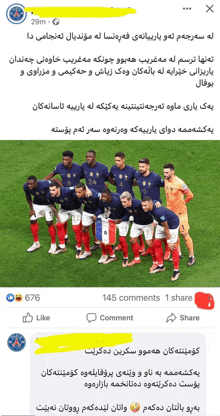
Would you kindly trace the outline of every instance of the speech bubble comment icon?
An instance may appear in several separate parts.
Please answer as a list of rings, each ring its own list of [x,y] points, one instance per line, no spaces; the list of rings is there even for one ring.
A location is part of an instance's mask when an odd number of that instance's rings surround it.
[[[97,320],[97,316],[96,313],[88,313],[86,316],[86,318],[90,324],[92,321],[96,321]]]

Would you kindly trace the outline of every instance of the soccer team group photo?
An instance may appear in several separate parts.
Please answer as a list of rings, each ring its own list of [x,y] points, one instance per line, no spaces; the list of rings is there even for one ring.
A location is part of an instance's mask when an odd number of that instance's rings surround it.
[[[62,281],[67,286],[105,286],[107,281],[109,286],[167,286],[191,279],[201,270],[200,257],[201,243],[196,245],[197,239],[196,231],[200,222],[200,216],[204,219],[204,210],[198,203],[197,199],[201,151],[204,146],[203,142],[153,142],[129,141],[105,142],[95,141],[73,142],[61,141],[54,143],[41,141],[37,142],[12,142],[20,148],[21,158],[26,152],[29,166],[23,175],[22,208],[20,215],[25,226],[21,241],[27,244],[21,255],[31,267],[34,280],[46,281],[49,273],[55,276],[48,286],[59,286]],[[193,152],[197,151],[199,157],[185,165],[191,144]],[[41,261],[45,266],[43,274],[39,276],[38,272]],[[23,276],[28,286],[28,276]],[[43,160],[39,153],[44,155]]]

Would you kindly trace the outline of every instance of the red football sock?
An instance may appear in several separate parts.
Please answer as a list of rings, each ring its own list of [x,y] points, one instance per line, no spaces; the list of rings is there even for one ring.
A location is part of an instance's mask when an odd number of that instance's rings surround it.
[[[99,244],[99,242],[96,237],[96,229],[95,222],[93,222],[92,225],[92,231],[94,238],[95,243]]]
[[[177,246],[177,247],[179,254],[181,253],[180,240],[179,236],[178,235]]]
[[[167,241],[167,240],[165,237],[163,240],[165,247],[165,251],[168,252],[170,251]]]
[[[89,232],[83,232],[82,235],[82,239],[85,249],[85,251],[89,252],[90,250],[90,236]]]
[[[106,244],[105,246],[102,242],[101,244],[101,247],[102,255],[107,255],[107,249]]]
[[[177,246],[173,252],[172,250],[172,254],[173,262],[174,270],[179,270],[179,254]]]
[[[65,235],[69,234],[68,233],[68,229],[67,231],[68,226],[68,222],[67,221],[63,224],[64,226]]]
[[[128,246],[126,241],[126,237],[122,236],[119,236],[119,243],[121,244],[123,255],[124,258],[128,258]]]
[[[55,244],[56,242],[56,230],[54,224],[53,225],[48,227],[48,231],[50,235],[51,239],[51,244]]]
[[[65,244],[65,231],[64,224],[62,223],[58,223],[56,224],[58,239],[59,239],[59,243],[61,244]]]
[[[163,256],[162,241],[157,239],[155,239],[154,242],[154,246],[155,250],[156,258],[158,262],[158,265],[161,266],[163,265]]]
[[[81,223],[78,225],[72,225],[73,232],[75,233],[76,242],[77,244],[77,248],[81,248],[82,244],[82,225]]]
[[[39,240],[38,233],[39,227],[38,223],[33,223],[35,224],[30,224],[31,232],[32,233],[34,242],[38,242]]]
[[[93,222],[92,225],[92,232],[95,239],[95,222]]]
[[[139,234],[139,238],[140,244],[141,246],[145,246],[145,242],[144,241],[142,233],[140,236]]]
[[[111,244],[107,245],[107,249],[109,253],[109,254],[111,257],[114,256],[114,252],[111,245],[109,245]]]
[[[157,261],[157,258],[155,253],[155,249],[154,246],[148,248],[148,254],[149,252],[152,257],[154,263],[158,262]]]
[[[139,246],[138,242],[131,244],[131,247],[134,254],[134,256],[136,259],[139,258]]]

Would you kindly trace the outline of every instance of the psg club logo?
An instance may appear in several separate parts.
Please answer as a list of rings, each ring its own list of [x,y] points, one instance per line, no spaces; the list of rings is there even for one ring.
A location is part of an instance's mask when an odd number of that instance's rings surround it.
[[[16,3],[8,7],[7,11],[6,12],[6,16],[9,21],[14,24],[18,24],[23,23],[27,16],[27,14],[23,5]]]
[[[10,335],[7,341],[7,344],[10,349],[15,352],[19,352],[19,351],[23,350],[26,344],[26,340],[25,340],[24,336],[18,333],[13,333],[15,334]]]

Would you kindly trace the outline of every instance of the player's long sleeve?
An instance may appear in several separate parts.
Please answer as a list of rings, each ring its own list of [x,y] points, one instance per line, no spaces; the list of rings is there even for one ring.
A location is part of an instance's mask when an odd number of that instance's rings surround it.
[[[186,195],[187,196],[185,200],[185,203],[187,203],[192,199],[194,198],[194,195],[189,189]]]
[[[123,221],[129,221],[129,216],[130,216],[129,212],[124,213],[126,214],[120,219]]]
[[[99,206],[97,210],[94,215],[97,217],[101,214],[105,213],[104,212],[104,206],[101,200],[99,200]]]

